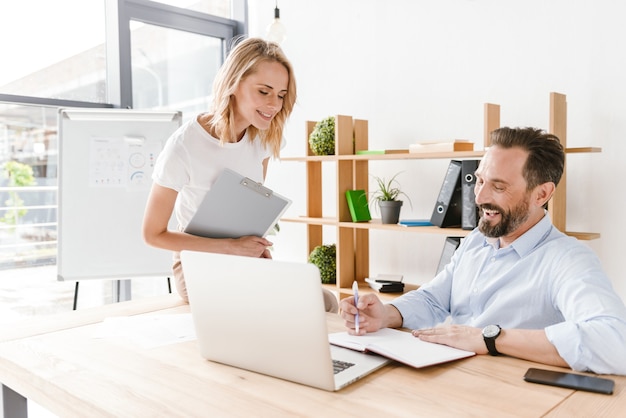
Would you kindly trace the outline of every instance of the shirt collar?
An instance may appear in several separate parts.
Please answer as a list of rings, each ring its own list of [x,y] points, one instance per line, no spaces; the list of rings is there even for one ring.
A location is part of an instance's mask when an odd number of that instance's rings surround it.
[[[542,242],[549,233],[552,227],[552,224],[550,218],[544,209],[544,215],[540,221],[538,222],[526,232],[514,241],[509,247],[513,248],[518,254],[521,257],[533,250],[538,244]],[[485,246],[490,245],[496,250],[500,248],[499,244],[500,242],[499,238],[493,238],[485,237]]]

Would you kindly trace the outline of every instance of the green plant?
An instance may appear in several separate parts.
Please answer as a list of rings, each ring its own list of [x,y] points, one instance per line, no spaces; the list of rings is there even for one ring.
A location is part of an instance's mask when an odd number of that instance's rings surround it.
[[[28,165],[14,161],[8,161],[3,166],[4,176],[10,179],[8,183],[9,187],[23,187],[36,184],[32,168]],[[23,208],[24,202],[19,196],[16,191],[12,190],[9,193],[9,198],[5,202],[5,206],[14,208],[12,210],[8,210],[3,217],[0,218],[0,222],[1,222],[11,225],[16,225],[19,218],[24,216],[28,210]]]
[[[373,176],[377,183],[378,189],[373,192],[371,196],[371,201],[394,201],[398,200],[399,196],[404,195],[408,200],[411,204],[410,198],[400,189],[399,183],[395,178],[401,173],[396,173],[391,179],[387,181],[384,177]]]
[[[331,244],[329,245],[320,245],[314,248],[309,257],[309,262],[317,266],[320,272],[321,282],[325,284],[336,284],[336,244]]]
[[[335,151],[335,116],[330,116],[318,122],[315,126],[309,137],[309,144],[312,151],[315,155],[334,155]]]

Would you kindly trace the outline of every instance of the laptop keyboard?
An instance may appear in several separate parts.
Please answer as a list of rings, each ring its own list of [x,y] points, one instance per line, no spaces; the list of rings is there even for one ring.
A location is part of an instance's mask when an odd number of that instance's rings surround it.
[[[337,374],[349,368],[355,364],[353,363],[333,359],[333,362],[334,374]]]

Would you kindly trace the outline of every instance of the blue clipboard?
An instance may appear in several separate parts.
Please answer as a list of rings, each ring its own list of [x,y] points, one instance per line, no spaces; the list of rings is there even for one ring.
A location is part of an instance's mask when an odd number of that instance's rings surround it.
[[[211,238],[238,238],[244,236],[255,236],[264,237],[269,233],[292,202],[288,199],[274,192],[270,189],[232,170],[225,168],[206,195],[185,230],[186,233]]]

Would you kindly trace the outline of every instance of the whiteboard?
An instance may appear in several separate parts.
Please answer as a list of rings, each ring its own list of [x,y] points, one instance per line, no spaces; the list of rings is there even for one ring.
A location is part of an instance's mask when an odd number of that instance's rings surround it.
[[[111,109],[60,109],[58,115],[59,144],[57,274],[58,280],[113,279],[121,280],[144,276],[171,277],[172,252],[148,246],[143,240],[141,231],[144,209],[152,182],[151,177],[154,164],[167,139],[182,123],[182,113],[177,111],[146,111]],[[171,219],[170,228],[176,223]]]

